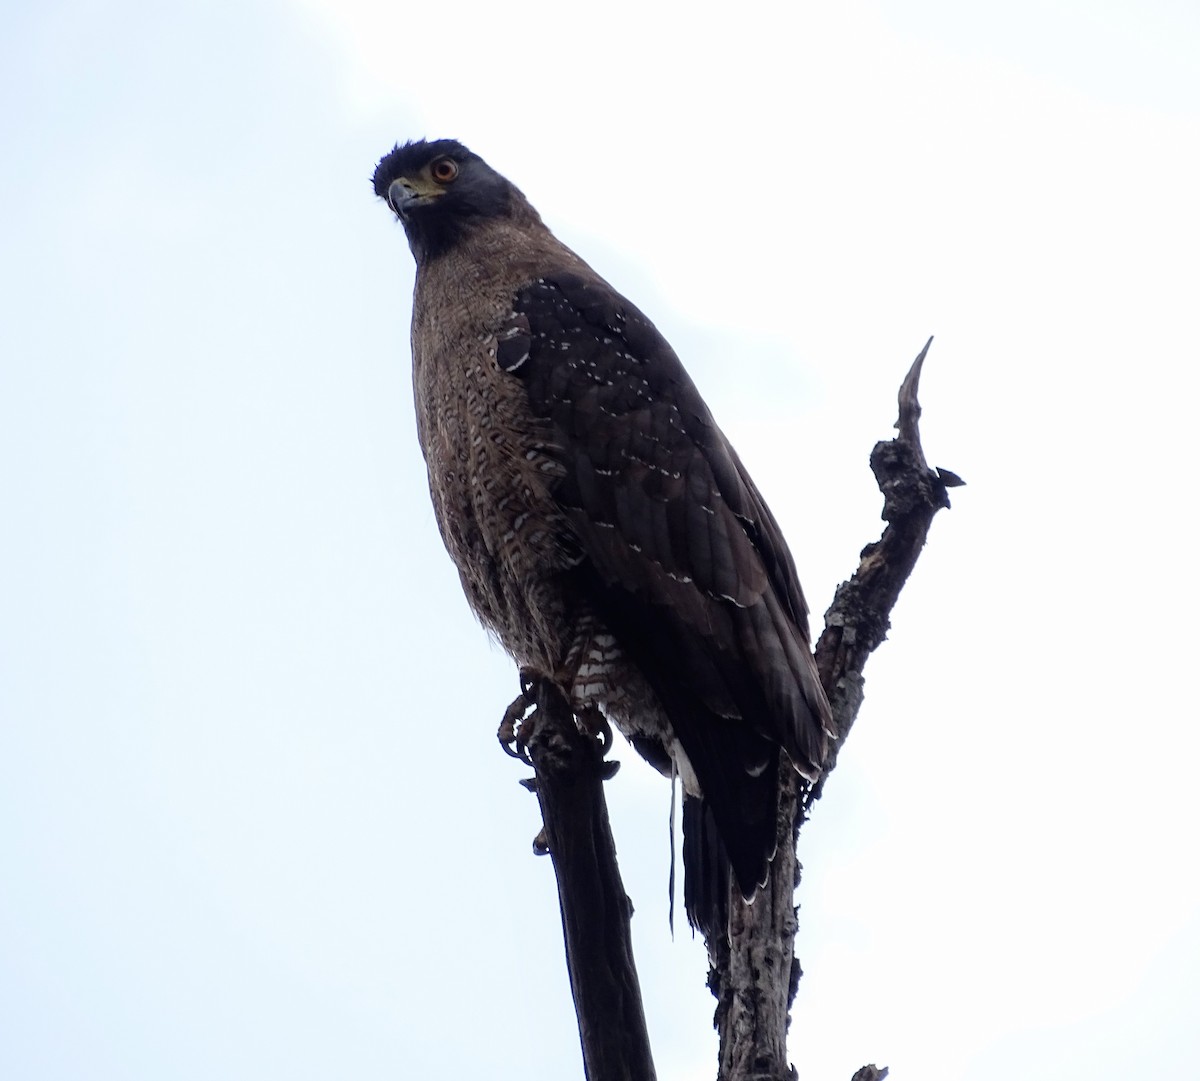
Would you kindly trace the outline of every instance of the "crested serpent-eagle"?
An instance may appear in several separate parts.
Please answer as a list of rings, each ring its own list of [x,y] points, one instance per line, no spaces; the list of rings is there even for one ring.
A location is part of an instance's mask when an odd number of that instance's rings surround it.
[[[524,670],[556,681],[579,714],[600,709],[655,768],[682,781],[685,899],[690,919],[707,934],[724,909],[730,866],[746,899],[764,882],[775,847],[780,769],[793,768],[811,783],[819,776],[833,739],[833,725],[811,653],[805,603],[790,554],[777,523],[671,347],[644,315],[552,234],[520,191],[459,142],[421,140],[398,146],[378,163],[373,186],[402,222],[417,266],[411,336],[417,425],[438,526],[473,610]]]

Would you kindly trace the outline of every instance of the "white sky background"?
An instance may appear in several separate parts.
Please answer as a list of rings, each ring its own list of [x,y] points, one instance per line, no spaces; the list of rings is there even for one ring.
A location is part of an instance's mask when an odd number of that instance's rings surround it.
[[[869,447],[891,433],[898,382],[928,334],[936,334],[922,394],[927,455],[965,477],[898,606],[890,639],[868,665],[867,706],[802,843],[802,981],[790,1046],[803,1079],[843,1080],[867,1060],[919,1081],[1188,1076],[1200,1051],[1200,861],[1196,841],[1194,426],[1200,357],[1200,12],[1192,3],[862,3],[705,8],[651,3],[389,5],[263,2],[198,6],[43,2],[8,10],[0,65],[0,1077],[14,1081],[581,1076],[550,864],[528,856],[537,810],[492,736],[516,678],[470,617],[433,525],[412,423],[407,340],[412,267],[402,231],[367,186],[376,159],[399,138],[458,136],[521,186],[558,232],[653,317],[686,361],[786,528],[816,617],[879,529]],[[627,752],[609,793],[661,1079],[712,1077],[715,1051],[701,945],[666,932],[667,788]]]

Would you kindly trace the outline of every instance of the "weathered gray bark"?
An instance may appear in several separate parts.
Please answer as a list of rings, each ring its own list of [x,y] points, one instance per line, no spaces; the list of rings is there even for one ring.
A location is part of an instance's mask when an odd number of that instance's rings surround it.
[[[798,794],[797,776],[790,773],[784,776],[777,825],[780,841],[767,884],[748,906],[736,885],[730,890],[728,936],[707,943],[710,955],[710,986],[718,1001],[715,1022],[720,1038],[718,1077],[772,1081],[792,1077],[786,1043],[789,1011],[800,973],[793,945],[798,926],[794,898],[799,871],[796,855],[794,826]]]
[[[538,794],[558,881],[568,965],[589,1081],[653,1081],[654,1073],[629,935],[630,906],[618,872],[601,781],[614,767],[603,764],[595,739],[580,732],[560,694],[548,683],[536,689],[537,716],[527,743],[537,778],[530,784]],[[728,936],[709,942],[711,988],[718,1001],[715,1019],[720,1038],[719,1081],[796,1081],[785,1047],[790,1012],[801,972],[793,951],[798,918],[793,895],[800,879],[795,844],[800,826],[826,780],[803,792],[790,773],[782,794],[778,824],[780,841],[768,883],[750,906],[732,889]],[[928,468],[919,440],[917,389],[928,342],[900,387],[898,437],[875,446],[870,461],[884,498],[883,519],[888,523],[880,540],[865,547],[853,577],[838,587],[815,653],[839,732],[838,750],[850,731],[863,700],[863,670],[867,657],[885,638],[892,608],[921,550],[935,512],[949,505],[946,488],[962,483],[954,474]],[[870,1065],[858,1070],[851,1081],[882,1081],[888,1070]]]

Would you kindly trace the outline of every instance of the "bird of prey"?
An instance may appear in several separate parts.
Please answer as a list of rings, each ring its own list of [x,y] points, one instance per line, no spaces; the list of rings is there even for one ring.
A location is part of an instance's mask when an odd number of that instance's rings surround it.
[[[438,526],[472,609],[524,671],[555,680],[580,715],[600,709],[652,765],[684,786],[684,892],[689,918],[708,935],[724,910],[730,869],[747,900],[764,882],[775,847],[780,769],[792,768],[814,783],[827,760],[834,728],[809,645],[806,607],[789,550],[772,514],[671,347],[646,316],[552,234],[519,189],[456,140],[420,141],[397,146],[378,163],[373,186],[402,222],[417,267],[411,333],[417,426]]]

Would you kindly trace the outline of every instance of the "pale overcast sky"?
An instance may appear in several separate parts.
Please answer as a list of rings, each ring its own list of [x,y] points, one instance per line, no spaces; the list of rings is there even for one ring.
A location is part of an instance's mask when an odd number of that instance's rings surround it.
[[[867,705],[802,842],[801,981],[790,1045],[802,1079],[845,1081],[865,1061],[889,1064],[897,1081],[1189,1077],[1200,1054],[1200,802],[1197,798],[1195,417],[1200,380],[1200,11],[1193,2],[666,4],[660,2],[391,4],[273,0],[172,4],[10,3],[0,54],[0,1070],[5,1081],[209,1081],[582,1076],[550,865],[529,855],[538,813],[492,735],[516,677],[468,613],[433,523],[412,417],[407,340],[412,267],[402,231],[368,186],[375,162],[397,139],[459,137],[523,188],[553,228],[653,317],[684,359],[784,525],[816,616],[881,527],[868,450],[891,433],[898,382],[928,334],[935,334],[922,397],[929,459],[964,475],[867,671]],[[622,747],[609,795],[661,1081],[698,1081],[716,1073],[702,946],[667,929],[668,787]]]

